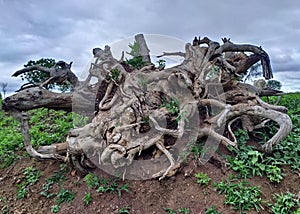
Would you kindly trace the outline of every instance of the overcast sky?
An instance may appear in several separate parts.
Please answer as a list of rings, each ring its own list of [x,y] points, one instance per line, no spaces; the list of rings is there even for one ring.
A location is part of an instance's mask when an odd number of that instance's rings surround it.
[[[84,0],[54,0],[50,1],[32,0],[0,0],[0,82],[8,82],[8,91],[13,91],[19,88],[22,83],[20,79],[10,77],[13,72],[21,68],[30,60],[37,60],[41,58],[53,58],[57,60],[74,61],[73,70],[76,74],[80,74],[93,55],[91,51],[94,47],[103,47],[107,44],[111,44],[139,33],[169,35],[185,42],[191,42],[194,36],[198,35],[202,37],[207,36],[221,43],[221,37],[230,37],[234,43],[248,43],[261,46],[270,54],[275,79],[282,81],[285,91],[300,90],[300,0],[287,0],[283,1],[267,0],[254,0],[250,1],[232,0],[223,1],[211,0],[207,1],[197,0],[112,0],[108,1]]]

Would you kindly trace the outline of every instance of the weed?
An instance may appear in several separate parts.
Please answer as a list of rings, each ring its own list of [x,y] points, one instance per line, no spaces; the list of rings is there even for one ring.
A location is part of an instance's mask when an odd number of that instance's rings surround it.
[[[20,199],[26,197],[28,193],[28,190],[29,186],[33,185],[38,182],[39,178],[41,174],[40,170],[38,170],[32,167],[33,166],[28,166],[23,172],[24,177],[21,179],[23,180],[21,183],[17,184],[17,189],[18,187],[17,194],[17,199]]]
[[[65,164],[61,164],[60,166],[60,170],[54,173],[54,175],[46,180],[46,182],[43,186],[42,188],[42,192],[40,194],[46,197],[47,198],[52,198],[56,196],[58,194],[54,193],[49,193],[50,189],[52,189],[53,185],[53,184],[60,183],[60,184],[64,181],[66,180],[65,174],[67,171],[67,165]]]
[[[91,203],[92,199],[90,192],[86,193],[85,193],[84,197],[82,199],[85,203],[86,207],[87,206]]]
[[[295,195],[289,192],[284,193],[286,194],[280,193],[282,194],[276,194],[275,193],[274,198],[276,201],[274,205],[270,204],[268,205],[271,206],[272,213],[277,214],[285,213],[287,214],[291,213],[295,213],[298,211],[292,212],[293,209],[297,209],[297,207],[299,211],[300,203],[298,200],[297,200]]]
[[[276,182],[278,183],[283,179],[284,173],[281,172],[281,168],[277,167],[279,166],[273,165],[268,165],[266,171],[267,176],[270,181],[272,182]]]
[[[249,175],[256,176],[263,176],[265,173],[271,182],[275,182],[279,183],[283,178],[284,174],[278,166],[282,164],[279,157],[278,158],[267,156],[264,153],[257,151],[255,147],[251,146],[247,146],[246,143],[249,137],[247,133],[243,130],[239,130],[235,133],[239,137],[239,149],[231,147],[230,150],[236,153],[235,157],[227,156],[228,164],[233,170],[240,173],[241,178],[246,178],[251,176]]]
[[[130,212],[130,207],[131,206],[127,205],[125,207],[120,209],[119,212],[121,214],[129,214]]]
[[[108,192],[111,193],[117,192],[119,198],[120,197],[122,196],[122,191],[129,192],[129,183],[122,185],[117,184],[117,180],[119,179],[113,179],[109,181],[102,182],[101,187],[100,185],[96,191],[102,193]]]
[[[214,185],[219,192],[218,191],[219,194],[224,193],[225,193],[225,199],[226,197],[225,204],[232,205],[234,209],[239,210],[240,210],[243,214],[245,210],[250,210],[251,208],[255,208],[257,212],[258,210],[259,212],[261,200],[260,196],[261,192],[260,188],[256,186],[250,186],[248,182],[244,181],[242,181],[238,183],[231,183],[231,182],[227,180],[226,183],[223,179],[220,183],[214,183]]]
[[[112,69],[109,74],[109,80],[112,81],[117,82],[120,74],[120,71],[117,69]]]
[[[170,214],[176,214],[176,211],[172,210],[174,209],[168,208],[164,208],[164,211]]]
[[[211,179],[206,173],[203,173],[199,172],[201,173],[196,173],[195,176],[197,179],[197,183],[202,184],[200,185],[208,186],[209,183]]]
[[[165,108],[173,115],[178,115],[180,111],[179,106],[179,100],[175,98],[171,98],[169,102],[168,103],[166,99],[163,99],[163,107],[167,107]]]
[[[84,180],[86,183],[89,189],[90,188],[95,188],[95,189],[99,187],[100,183],[100,181],[99,181],[97,176],[95,174],[89,173],[84,177]]]
[[[158,65],[158,69],[159,67],[160,69],[165,67],[166,65],[166,60],[161,59],[157,61]]]
[[[220,212],[216,210],[215,205],[214,207],[213,205],[209,207],[205,212],[205,214],[220,214]]]
[[[59,212],[60,208],[60,205],[53,205],[51,208],[51,212],[55,213]]]
[[[179,208],[178,211],[180,213],[189,214],[190,213],[189,208]]]
[[[57,200],[56,200],[59,205],[63,203],[70,203],[74,200],[76,193],[72,193],[72,192],[63,188],[62,188],[58,194],[57,195]]]
[[[143,57],[139,55],[139,45],[135,40],[134,43],[128,45],[130,49],[130,52],[125,52],[128,54],[133,57],[130,59],[126,59],[126,63],[132,67],[132,68],[139,69],[143,67],[146,63],[143,59]]]
[[[84,179],[89,189],[90,188],[96,189],[97,192],[104,193],[109,192],[107,193],[112,193],[117,192],[118,196],[121,197],[123,191],[128,192],[129,192],[129,185],[128,183],[123,185],[118,184],[118,181],[121,179],[117,177],[110,179],[106,179],[103,177],[100,179],[98,179],[97,175],[90,173],[86,175]]]
[[[185,208],[181,207],[182,208],[177,209],[177,212],[176,211],[170,208],[164,208],[164,211],[170,214],[175,214],[178,212],[179,213],[189,214],[190,213],[189,208]]]

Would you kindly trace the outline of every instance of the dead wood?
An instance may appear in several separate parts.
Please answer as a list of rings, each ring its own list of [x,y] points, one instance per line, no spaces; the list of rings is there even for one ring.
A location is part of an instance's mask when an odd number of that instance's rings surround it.
[[[26,148],[33,157],[42,158],[61,158],[63,153],[80,170],[85,172],[96,166],[112,174],[122,174],[124,178],[139,179],[172,176],[177,172],[183,159],[182,153],[189,152],[188,145],[203,137],[208,137],[207,146],[212,149],[211,156],[220,142],[227,146],[239,147],[231,124],[241,121],[242,127],[249,131],[265,126],[266,120],[276,122],[279,128],[277,133],[267,141],[264,146],[265,152],[272,152],[272,147],[288,135],[292,128],[292,123],[284,107],[267,104],[258,97],[267,93],[259,88],[239,82],[240,77],[247,74],[249,68],[260,60],[262,65],[264,79],[269,79],[273,77],[269,56],[261,47],[245,44],[238,45],[225,38],[222,45],[205,37],[185,45],[185,53],[180,52],[170,53],[165,52],[158,57],[177,55],[184,58],[182,63],[173,67],[162,70],[154,67],[151,62],[147,45],[144,36],[140,34],[134,37],[139,44],[139,52],[146,63],[144,67],[138,70],[130,68],[123,60],[119,61],[113,57],[109,45],[103,49],[97,48],[93,49],[94,61],[90,67],[87,79],[81,82],[75,77],[70,78],[67,71],[66,75],[71,82],[76,85],[71,93],[66,94],[50,92],[40,86],[22,90],[4,100],[3,105],[6,110],[26,111],[33,108],[44,107],[86,113],[90,115],[95,114],[90,123],[84,127],[72,129],[64,143],[40,148],[36,151],[30,145],[30,140],[28,123],[25,114],[21,118]],[[53,69],[33,67],[29,69],[43,70],[51,73]],[[14,76],[27,72],[29,67],[15,73]],[[98,83],[91,83],[91,78],[96,78]]]

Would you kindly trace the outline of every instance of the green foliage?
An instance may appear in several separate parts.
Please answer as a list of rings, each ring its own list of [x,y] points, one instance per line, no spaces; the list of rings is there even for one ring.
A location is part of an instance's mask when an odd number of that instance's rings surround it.
[[[248,210],[255,208],[258,212],[260,208],[260,204],[262,199],[260,198],[261,192],[260,188],[256,186],[250,186],[248,182],[244,181],[244,180],[238,183],[232,183],[231,181],[225,180],[227,181],[222,180],[222,181],[218,183],[214,183],[214,185],[218,191],[219,194],[224,193],[226,198],[224,203],[232,206],[236,210],[240,210],[242,214],[243,212],[244,214],[246,210]]]
[[[135,57],[139,56],[139,45],[135,40],[133,44],[130,43],[128,46],[130,48],[130,52],[125,52],[128,54],[133,57]]]
[[[292,210],[294,210],[298,208],[299,211],[300,207],[300,202],[296,197],[295,195],[289,192],[287,192],[284,194],[282,193],[274,195],[274,198],[276,201],[274,205],[270,204],[268,205],[271,206],[272,213],[277,214],[283,214],[281,213],[288,214],[292,214],[292,213],[296,214],[297,212],[298,211],[293,212]]]
[[[58,193],[56,201],[58,205],[62,204],[63,203],[70,203],[74,200],[76,193],[72,193],[72,192],[63,188],[62,187],[59,193]]]
[[[267,83],[266,87],[270,89],[276,90],[280,90],[282,86],[281,82],[276,80],[268,80]]]
[[[31,126],[30,133],[32,146],[36,147],[44,145],[48,145],[59,142],[64,142],[69,131],[73,126],[73,114],[70,114],[63,111],[59,111],[51,110],[44,108],[29,111],[30,115],[30,120],[29,122]]]
[[[44,82],[48,79],[50,78],[50,77],[49,73],[42,72],[38,70],[33,70],[35,71],[27,72],[26,73],[21,75],[21,77],[23,81],[26,80],[30,83],[37,84]],[[23,66],[25,67],[29,67],[35,65],[40,65],[44,67],[50,68],[54,66],[56,62],[55,61],[54,59],[44,58],[42,58],[36,61],[32,60],[28,61],[28,63]],[[64,92],[68,91],[71,87],[71,84],[67,82],[62,83],[64,84],[55,84],[55,83],[47,85],[46,88],[48,89],[52,89],[56,88],[61,91]]]
[[[212,205],[212,206],[208,208],[205,212],[205,214],[222,214],[220,212],[216,210],[215,206]]]
[[[129,214],[130,212],[130,207],[131,206],[127,205],[125,207],[120,209],[119,212],[121,214]]]
[[[56,183],[62,184],[66,179],[65,173],[67,173],[68,169],[66,164],[61,164],[60,166],[60,170],[56,172],[54,172],[53,176],[49,177],[51,178],[46,179],[46,183],[44,185],[43,183],[42,191],[40,194],[47,198],[52,198],[54,197],[58,195],[55,193],[50,193],[50,189],[52,189],[54,184],[58,184]]]
[[[55,213],[59,212],[61,204],[66,203],[71,203],[75,198],[76,193],[72,193],[72,192],[63,188],[62,187],[60,191],[57,195],[56,202],[57,204],[53,206],[52,206],[51,210],[54,214]]]
[[[136,69],[140,69],[146,65],[146,62],[144,61],[142,56],[135,56],[137,57],[133,57],[132,59],[126,59],[126,63],[132,67],[132,68]]]
[[[75,113],[66,113],[65,111],[61,111],[49,110],[45,108],[42,108],[29,111],[30,117],[29,123],[31,128],[30,130],[31,142],[34,148],[44,145],[48,145],[60,142],[64,142],[69,131],[69,130],[75,126],[79,127],[84,125],[88,123],[88,118]],[[9,115],[2,110],[0,110],[0,168],[4,168],[10,165],[22,155],[24,151],[23,136],[21,131],[19,122]],[[0,105],[2,105],[2,100],[0,100]],[[21,153],[17,151],[23,151]]]
[[[210,70],[206,76],[206,79],[212,79],[218,76],[219,70],[220,69],[219,66],[215,65],[214,65],[211,70]]]
[[[86,183],[89,189],[90,188],[95,188],[95,189],[99,187],[100,183],[99,179],[98,178],[95,174],[89,173],[84,177],[84,180]]]
[[[4,111],[0,110],[0,140],[1,138],[0,145],[0,169],[3,168],[10,166],[14,161],[18,159],[17,152],[19,150],[24,147],[23,144],[23,136],[21,132],[19,122],[16,121],[13,117],[8,115]],[[0,106],[2,106],[2,100],[0,100]]]
[[[256,176],[262,176],[266,174],[270,181],[279,183],[283,178],[284,174],[279,166],[282,163],[274,160],[274,157],[268,156],[267,157],[264,153],[257,151],[256,147],[250,146],[245,145],[249,139],[249,137],[246,131],[239,129],[235,133],[239,143],[239,149],[231,147],[230,150],[235,152],[235,157],[227,156],[228,164],[233,170],[239,172],[241,177],[244,178],[251,176],[249,175]]]
[[[86,206],[87,206],[91,203],[92,199],[90,192],[89,192],[85,193],[85,194],[82,200],[83,200]]]
[[[135,40],[134,43],[128,45],[131,50],[129,50],[131,51],[126,53],[133,57],[130,59],[126,59],[126,63],[132,67],[134,69],[141,69],[144,65],[145,67],[146,63],[143,59],[143,57],[139,55],[139,45]]]
[[[164,107],[173,115],[178,115],[180,111],[179,104],[179,100],[175,98],[171,98],[169,102],[165,99],[163,99],[163,107]]]
[[[197,183],[202,184],[200,185],[208,186],[208,185],[211,180],[211,178],[205,173],[203,173],[199,172],[201,173],[196,173],[195,176],[197,179]]]
[[[34,84],[40,83],[45,81],[50,77],[48,73],[42,72],[37,70],[33,70],[35,71],[28,72],[22,75],[22,80],[26,80],[25,79],[30,83],[36,83]],[[25,67],[29,67],[35,65],[40,65],[49,68],[53,67],[55,65],[55,61],[54,59],[42,58],[36,61],[32,60],[28,61],[28,63],[23,66]],[[54,85],[49,85],[49,88],[54,88]]]
[[[88,124],[89,118],[87,116],[83,116],[79,114],[73,112],[71,113],[70,114],[70,115],[73,119],[73,126],[76,127],[82,127]]]
[[[118,183],[120,180],[120,178],[119,177],[115,177],[110,179],[105,179],[103,176],[101,179],[97,179],[99,178],[94,174],[90,173],[85,176],[84,180],[89,188],[97,189],[96,190],[97,192],[104,193],[108,192],[109,193],[113,193],[117,192],[119,198],[120,197],[122,196],[122,192],[129,192],[129,185],[128,183],[124,184],[123,185]]]
[[[161,59],[157,61],[158,65],[158,68],[164,68],[166,65],[166,60]]]
[[[51,208],[51,212],[56,213],[58,213],[60,209],[60,205],[53,205]]]
[[[25,198],[27,196],[29,188],[29,186],[31,186],[38,182],[39,178],[41,174],[40,170],[38,170],[32,167],[33,166],[28,166],[23,172],[24,177],[22,178],[22,182],[18,184],[17,185],[17,199]]]
[[[109,80],[116,82],[117,82],[120,74],[120,71],[117,69],[112,69],[109,75]]]
[[[189,208],[185,208],[181,207],[182,208],[177,209],[177,212],[176,211],[170,208],[164,208],[165,212],[169,213],[170,214],[175,214],[178,212],[179,213],[189,214],[190,213]]]
[[[119,198],[120,196],[121,198],[123,190],[124,191],[127,192],[129,192],[129,184],[127,183],[123,185],[118,184],[117,181],[120,179],[116,178],[115,179],[105,180],[105,179],[101,181],[101,184],[96,191],[101,193],[105,193],[107,192],[112,193],[117,192]]]

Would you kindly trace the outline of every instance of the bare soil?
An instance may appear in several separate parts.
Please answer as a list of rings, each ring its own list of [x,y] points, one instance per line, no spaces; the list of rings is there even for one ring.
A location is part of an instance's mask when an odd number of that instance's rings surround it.
[[[130,181],[126,180],[120,184],[129,183],[129,188],[130,192],[122,192],[121,198],[115,193],[98,193],[96,190],[88,188],[82,177],[80,177],[70,168],[66,174],[67,178],[61,185],[57,184],[53,186],[52,192],[58,192],[62,187],[76,193],[75,200],[71,203],[62,204],[59,213],[102,213],[107,214],[116,213],[120,213],[120,209],[129,206],[130,208],[130,213],[144,214],[153,213],[159,214],[166,213],[165,208],[170,208],[176,211],[180,208],[189,208],[191,214],[198,214],[205,213],[206,209],[213,205],[221,213],[230,214],[241,213],[234,210],[229,206],[224,204],[225,199],[224,194],[219,195],[217,191],[213,188],[212,182],[219,182],[223,179],[228,179],[230,174],[235,172],[228,169],[225,165],[225,161],[217,155],[204,165],[200,165],[191,159],[176,176],[160,181],[156,179],[143,181]],[[60,167],[60,163],[55,161],[38,161],[27,157],[20,160],[8,168],[0,170],[0,207],[3,213],[21,213],[25,214],[44,213],[51,213],[51,207],[56,204],[56,198],[48,199],[41,195],[42,187],[46,182],[46,179],[51,177],[55,171],[59,171]],[[295,194],[299,192],[300,177],[297,174],[291,173],[289,169],[285,169],[286,177],[281,183],[277,184],[270,183],[266,177],[254,177],[249,180],[252,185],[260,186],[262,190],[262,198],[264,202],[259,213],[270,213],[270,209],[267,205],[267,202],[273,202],[272,194],[289,191]],[[41,170],[41,176],[38,182],[29,188],[29,193],[27,198],[17,199],[17,184],[23,176],[23,170],[29,166],[33,166],[37,169]],[[200,172],[207,173],[212,180],[207,187],[201,186],[197,183],[194,174]],[[87,192],[91,192],[92,201],[87,207],[82,199]],[[110,177],[103,172],[97,171],[98,175],[106,177]],[[257,213],[254,209],[247,213]]]

